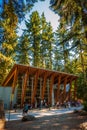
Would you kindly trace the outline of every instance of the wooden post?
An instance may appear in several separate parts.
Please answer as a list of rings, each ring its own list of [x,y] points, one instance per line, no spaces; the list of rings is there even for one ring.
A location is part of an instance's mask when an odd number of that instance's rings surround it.
[[[70,80],[70,84],[69,95],[69,101],[70,101],[72,97],[71,98],[72,94],[71,90],[72,88],[72,79]]]
[[[74,99],[75,101],[77,97],[76,94],[77,88],[76,84],[77,80],[75,78],[74,85]]]
[[[58,77],[58,82],[57,91],[57,95],[56,102],[59,101],[60,92],[60,88],[61,76]]]
[[[40,98],[41,96],[42,92],[41,94],[42,90],[42,78],[40,78]]]
[[[67,76],[64,81],[64,85],[63,98],[63,103],[65,101],[66,97],[66,88],[67,80]]]
[[[32,95],[34,87],[34,77],[32,77],[32,81],[30,82],[32,82],[31,93],[31,99],[32,99]],[[32,105],[32,100],[31,102]]]
[[[27,83],[28,77],[29,75],[27,74],[29,74],[28,69],[25,74],[24,79],[22,90],[21,99],[21,107],[23,107],[24,101],[24,100],[26,93]]]
[[[52,92],[53,88],[54,78],[55,74],[51,76],[51,81],[50,85],[49,98],[49,102],[51,105],[52,101]]]
[[[12,86],[12,94],[14,94],[15,89],[17,81],[18,71],[17,67],[15,70],[13,83]]]
[[[45,92],[46,86],[47,78],[47,74],[49,73],[45,72],[43,84],[42,89],[41,99],[42,99],[43,101]]]
[[[10,99],[10,109],[12,109],[12,104],[14,97],[15,88],[17,83],[18,71],[17,66],[14,72],[14,77],[12,87],[12,91]]]
[[[6,122],[5,119],[4,106],[4,104],[2,100],[0,100],[0,130],[3,130],[5,127]]]
[[[38,79],[39,75],[39,71],[37,71],[35,75],[35,78],[33,91],[31,101],[32,105],[33,104],[35,103],[35,99],[37,88]]]
[[[49,89],[50,85],[49,87],[50,83],[49,79],[47,79],[47,86],[48,98],[47,97],[49,103]]]

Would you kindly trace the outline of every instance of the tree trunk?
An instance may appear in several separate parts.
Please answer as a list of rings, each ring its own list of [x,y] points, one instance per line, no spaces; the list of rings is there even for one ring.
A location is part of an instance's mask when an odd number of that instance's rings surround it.
[[[5,116],[4,109],[4,105],[2,100],[0,100],[0,130],[3,130],[5,127]]]
[[[82,50],[81,43],[80,46],[80,51],[81,63],[83,73],[84,83],[86,83],[86,73],[84,67],[84,60]]]

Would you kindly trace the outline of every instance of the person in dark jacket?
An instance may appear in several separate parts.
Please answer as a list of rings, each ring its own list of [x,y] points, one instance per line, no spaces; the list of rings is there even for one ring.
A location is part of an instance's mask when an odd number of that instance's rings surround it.
[[[29,109],[29,104],[28,103],[24,103],[23,111],[23,115],[27,114]]]

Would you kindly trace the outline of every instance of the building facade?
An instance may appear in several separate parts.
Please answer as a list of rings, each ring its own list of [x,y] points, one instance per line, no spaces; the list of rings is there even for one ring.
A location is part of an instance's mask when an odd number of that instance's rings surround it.
[[[40,100],[45,100],[52,105],[53,105],[58,101],[62,103],[67,100],[75,100],[76,98],[76,81],[78,77],[74,75],[62,72],[40,68],[29,66],[22,65],[18,64],[15,64],[7,76],[5,80],[2,85],[5,87],[8,86],[12,87],[11,96],[11,100],[13,103],[14,99],[15,90],[17,91],[16,98],[16,103],[22,107],[23,107],[24,102],[27,101],[34,106],[35,106],[36,101],[38,105],[39,101],[40,103]]]

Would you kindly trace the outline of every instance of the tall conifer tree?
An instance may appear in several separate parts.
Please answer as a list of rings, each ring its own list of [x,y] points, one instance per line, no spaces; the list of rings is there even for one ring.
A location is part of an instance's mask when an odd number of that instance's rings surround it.
[[[41,18],[41,35],[40,33],[41,37],[40,44],[41,58],[41,67],[46,68],[46,61],[47,55],[46,51],[47,47],[48,35],[48,29],[47,31],[48,27],[48,22],[47,24],[46,19],[44,13],[42,13]]]
[[[52,45],[54,41],[53,29],[52,28],[51,24],[46,22],[46,19],[44,13],[42,13],[41,18],[41,30],[42,28],[41,33],[41,56],[42,62],[41,62],[43,67],[45,68],[52,69],[52,63],[53,65],[52,61],[52,57],[53,45]]]
[[[60,25],[57,29],[55,35],[56,39],[56,43],[59,44],[60,51],[62,58],[61,56],[62,60],[61,58],[62,64],[64,67],[61,68],[64,68],[63,71],[68,72],[68,68],[69,56],[69,50],[68,52],[69,45],[69,41],[65,41],[65,42],[62,40],[66,39],[67,35],[67,33],[66,29],[67,31],[66,27],[62,26],[62,24],[60,24]],[[56,44],[56,46],[57,46],[57,45]]]
[[[1,48],[0,57],[0,67],[1,65],[0,70],[0,79],[2,82],[4,78],[7,74],[9,70],[14,63],[15,52],[15,48],[17,44],[17,36],[16,31],[18,20],[16,14],[14,12],[14,8],[11,0],[8,5],[5,5],[3,14],[2,15],[2,19],[0,24],[3,31],[2,34],[3,32],[2,42],[0,48]]]
[[[47,37],[48,35],[47,46],[47,62],[46,60],[47,64],[47,68],[52,69],[53,69],[53,54],[54,40],[54,36],[53,29],[50,22],[49,21],[48,26],[47,30],[48,34]]]
[[[27,35],[25,34],[27,33],[23,33],[21,37],[19,38],[18,43],[16,50],[18,51],[16,51],[16,55],[15,59],[16,57],[16,62],[20,64],[30,65],[30,55],[29,51],[30,47],[30,43]]]
[[[75,60],[78,64],[78,68],[77,66],[78,71],[78,75],[80,76],[80,80],[79,81],[81,81],[81,83],[80,82],[78,83],[79,87],[82,86],[82,91],[80,92],[87,92],[83,90],[87,90],[87,71],[86,73],[87,68],[84,57],[86,58],[87,51],[85,51],[85,48],[87,48],[87,21],[86,23],[87,19],[87,4],[86,0],[77,0],[79,1],[71,0],[50,0],[51,6],[54,10],[60,17],[60,22],[64,24],[62,25],[65,26],[65,25],[69,27],[70,25],[70,28],[67,35],[66,39],[62,40],[64,41],[68,41],[71,40],[72,46],[71,49],[73,50],[72,48],[76,48],[78,50],[77,59],[79,60],[74,59],[74,62]],[[84,78],[82,82],[81,79],[84,77]],[[87,95],[86,93],[83,95]],[[73,72],[76,73],[77,71]],[[84,46],[86,47],[83,47]]]
[[[40,22],[40,17],[38,12],[37,11],[33,12],[30,16],[30,19],[25,22],[26,26],[27,29],[26,29],[28,36],[30,40],[32,53],[32,65],[36,66],[40,66],[40,33],[41,29]]]

